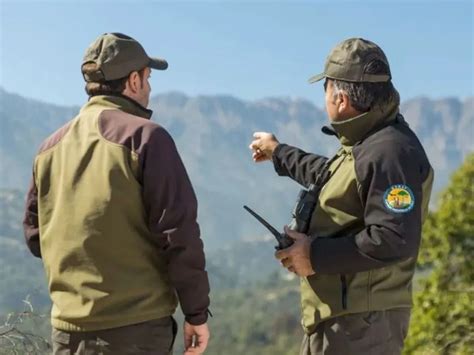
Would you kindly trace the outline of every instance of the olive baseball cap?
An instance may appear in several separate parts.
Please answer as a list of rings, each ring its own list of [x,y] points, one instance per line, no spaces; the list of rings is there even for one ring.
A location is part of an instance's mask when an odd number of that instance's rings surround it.
[[[354,82],[387,82],[391,80],[391,76],[388,61],[382,49],[373,42],[360,38],[351,38],[345,40],[334,47],[328,56],[325,65],[324,72],[314,76],[309,79],[309,83],[314,83],[326,78],[334,79],[343,81]],[[370,74],[365,72],[368,65],[376,60],[384,62],[389,70],[388,74]]]
[[[81,67],[88,63],[95,63],[97,66],[97,71],[90,73],[83,73],[84,79],[88,82],[96,82],[113,80],[123,78],[127,76],[134,71],[149,67],[153,69],[164,70],[168,68],[168,63],[163,59],[153,57],[149,57],[140,43],[134,39],[126,35],[119,33],[105,33],[97,38],[86,50]]]

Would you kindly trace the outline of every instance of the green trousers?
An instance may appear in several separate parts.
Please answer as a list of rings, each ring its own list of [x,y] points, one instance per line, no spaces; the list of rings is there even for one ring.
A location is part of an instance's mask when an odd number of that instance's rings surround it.
[[[171,354],[177,330],[177,326],[172,316],[158,319],[137,324],[116,328],[104,330],[87,332],[69,332],[56,329],[53,328],[52,335],[53,355],[99,355],[103,354],[126,355],[136,354],[139,355],[167,355]]]
[[[315,332],[309,335],[305,334],[301,346],[300,355],[394,355],[400,355],[402,351],[404,340],[407,334],[410,316],[410,308],[400,308],[390,310],[359,313],[342,316],[326,320],[318,325]]]

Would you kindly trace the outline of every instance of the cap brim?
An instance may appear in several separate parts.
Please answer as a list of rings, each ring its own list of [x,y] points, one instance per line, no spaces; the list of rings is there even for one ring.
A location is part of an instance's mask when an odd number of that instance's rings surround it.
[[[307,80],[311,84],[319,81],[325,78],[326,76],[326,74],[324,73],[320,73],[320,74],[313,76]]]
[[[168,68],[168,64],[166,60],[159,58],[150,58],[149,68],[160,70],[165,70]]]

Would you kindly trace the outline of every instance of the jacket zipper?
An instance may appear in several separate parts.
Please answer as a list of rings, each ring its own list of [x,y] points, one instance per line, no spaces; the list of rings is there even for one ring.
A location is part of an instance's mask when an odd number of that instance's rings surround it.
[[[343,310],[347,310],[347,285],[346,276],[343,274],[341,274],[340,277],[342,291],[341,294],[342,300],[341,298],[342,306]]]

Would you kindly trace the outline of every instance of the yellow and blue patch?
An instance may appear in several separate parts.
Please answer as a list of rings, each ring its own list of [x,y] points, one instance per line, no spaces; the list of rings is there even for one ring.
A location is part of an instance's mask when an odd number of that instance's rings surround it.
[[[408,186],[403,184],[397,184],[389,187],[386,191],[384,195],[384,203],[385,207],[391,211],[398,213],[403,213],[408,212],[413,209],[415,202],[414,194]]]

